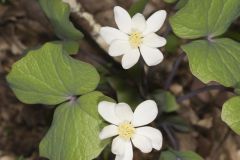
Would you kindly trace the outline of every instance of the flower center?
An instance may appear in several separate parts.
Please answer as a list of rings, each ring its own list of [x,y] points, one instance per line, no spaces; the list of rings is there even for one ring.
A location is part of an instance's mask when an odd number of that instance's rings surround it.
[[[131,48],[136,48],[140,46],[141,45],[143,40],[142,39],[142,34],[141,33],[137,31],[133,31],[133,33],[132,31],[129,37],[129,39],[130,45],[133,47]]]
[[[118,132],[120,137],[126,140],[128,140],[133,136],[135,132],[135,128],[134,127],[131,123],[127,122],[123,122],[125,123],[120,124],[118,128]]]

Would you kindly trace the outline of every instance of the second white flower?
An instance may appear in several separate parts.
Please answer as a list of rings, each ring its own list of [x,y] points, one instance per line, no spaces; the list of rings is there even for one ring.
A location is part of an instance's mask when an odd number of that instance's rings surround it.
[[[99,103],[98,108],[98,112],[103,118],[103,119],[112,124],[103,128],[103,129],[99,135],[100,139],[104,139],[114,137],[112,144],[112,152],[117,155],[115,160],[133,160],[133,151],[132,144],[144,153],[148,153],[152,151],[152,147],[157,150],[160,150],[162,146],[162,135],[159,130],[146,125],[150,123],[157,117],[158,111],[157,104],[152,100],[146,100],[137,106],[134,113],[128,104],[124,103],[120,103],[116,104],[111,102],[103,101]]]

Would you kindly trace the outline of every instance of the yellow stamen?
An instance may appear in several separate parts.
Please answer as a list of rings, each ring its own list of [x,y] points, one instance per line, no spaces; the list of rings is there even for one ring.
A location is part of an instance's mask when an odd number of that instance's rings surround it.
[[[120,137],[126,140],[128,140],[133,136],[135,132],[135,128],[134,127],[131,123],[127,122],[123,122],[125,123],[120,124],[118,128],[118,132]]]
[[[133,31],[130,35],[129,38],[130,46],[131,44],[132,48],[136,48],[140,46],[141,45],[143,41],[142,38],[142,34],[141,33],[137,31]]]

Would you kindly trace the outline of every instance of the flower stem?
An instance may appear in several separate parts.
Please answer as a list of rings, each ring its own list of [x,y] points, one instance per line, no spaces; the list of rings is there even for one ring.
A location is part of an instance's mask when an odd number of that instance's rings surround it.
[[[148,69],[145,64],[144,60],[141,58],[140,57],[139,62],[137,65],[135,65],[133,70],[130,71],[132,71],[131,74],[134,75],[133,80],[134,78],[134,83],[136,83],[138,88],[140,98],[143,100],[146,100],[148,95]]]
[[[173,149],[178,150],[179,148],[179,144],[175,136],[173,130],[172,132],[171,128],[166,125],[164,125],[162,126],[168,137],[172,145]]]

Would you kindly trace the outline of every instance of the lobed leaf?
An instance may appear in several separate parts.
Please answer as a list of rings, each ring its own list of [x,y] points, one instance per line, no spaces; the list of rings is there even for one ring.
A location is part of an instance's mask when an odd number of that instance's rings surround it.
[[[216,81],[227,87],[232,86],[236,86],[239,81],[240,83],[240,77],[239,73],[240,67],[240,44],[230,39],[223,38],[221,39],[215,39],[211,42],[204,40],[200,40],[194,41],[188,44],[183,46],[182,49],[187,53],[192,73],[201,80],[206,83],[212,81]]]
[[[232,22],[234,20],[240,15],[240,0],[201,0],[201,2],[198,0],[189,0],[187,4],[179,11],[174,16],[170,18],[170,22],[174,32],[180,37],[189,39],[193,39],[203,37],[213,37],[218,36],[224,33]]]
[[[159,90],[157,90],[153,92],[152,96],[153,98],[161,109],[163,109],[164,112],[173,112],[178,110],[179,109],[179,105],[177,104],[176,99],[169,91]]]
[[[16,95],[18,99],[25,103],[32,104],[38,103],[51,105],[58,104],[67,100],[71,99],[72,96],[84,94],[94,90],[98,84],[100,78],[95,68],[89,64],[76,60],[64,53],[71,50],[65,48],[62,44],[54,42],[55,43],[48,43],[39,49],[31,51],[23,58],[14,64],[11,71],[7,77],[7,80]]]
[[[70,6],[62,1],[63,0],[39,0],[39,3],[40,5],[51,22],[56,33],[59,38],[71,40],[78,40],[82,38],[83,36],[81,32],[75,28],[71,21],[69,20],[70,14]]]
[[[103,100],[112,101],[111,99],[105,96],[99,92],[92,92],[82,96],[75,101],[71,101],[60,105],[55,111],[53,120],[52,125],[48,132],[41,142],[40,145],[40,155],[48,158],[52,160],[91,160],[97,157],[108,143],[108,141],[100,141],[99,134],[104,124],[102,119],[99,115],[97,110],[97,106],[99,102]]]
[[[229,100],[228,101],[224,103],[222,110],[222,112],[221,116],[222,120],[230,126],[230,128],[238,134],[240,135],[240,121],[239,117],[240,113],[240,105],[239,107],[240,101],[240,97],[238,96],[239,97],[234,97]]]

